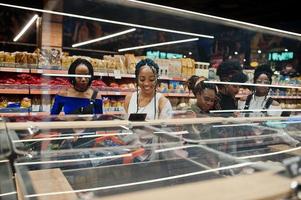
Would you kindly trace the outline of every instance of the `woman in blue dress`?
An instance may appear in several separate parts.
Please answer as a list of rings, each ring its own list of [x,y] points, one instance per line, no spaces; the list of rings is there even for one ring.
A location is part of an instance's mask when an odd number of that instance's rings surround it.
[[[102,101],[100,93],[90,87],[93,79],[93,73],[94,75],[93,67],[90,62],[84,59],[78,58],[70,65],[68,72],[69,75],[75,75],[74,77],[70,77],[69,80],[72,86],[71,88],[60,90],[59,92],[55,97],[54,103],[51,110],[51,115],[57,115],[62,111],[66,114],[103,114],[102,105]]]

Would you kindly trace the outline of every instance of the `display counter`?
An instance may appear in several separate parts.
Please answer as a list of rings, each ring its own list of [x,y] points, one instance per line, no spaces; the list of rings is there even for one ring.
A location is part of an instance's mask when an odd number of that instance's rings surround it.
[[[193,198],[197,197],[208,199],[279,199],[290,196],[293,191],[290,187],[294,177],[298,177],[298,172],[293,174],[291,166],[299,162],[290,159],[296,159],[300,151],[299,118],[268,117],[264,118],[184,118],[138,122],[123,120],[119,117],[101,117],[93,118],[80,116],[77,120],[73,117],[53,118],[43,118],[36,121],[32,118],[28,121],[24,117],[20,120],[11,119],[6,125],[15,151],[18,155],[15,161],[16,177],[18,185],[18,194],[22,194],[22,199],[94,199],[155,198],[162,199],[172,195],[174,199]]]

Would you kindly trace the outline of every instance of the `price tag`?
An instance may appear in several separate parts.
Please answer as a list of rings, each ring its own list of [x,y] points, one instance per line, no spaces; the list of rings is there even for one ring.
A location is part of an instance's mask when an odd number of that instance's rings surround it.
[[[121,92],[115,92],[115,95],[121,95]]]
[[[49,91],[45,90],[44,91],[43,89],[42,94],[49,94]]]
[[[121,75],[120,70],[114,70],[114,75],[115,79],[121,79]]]
[[[36,71],[38,72],[36,73],[38,73],[42,74],[43,72],[44,71],[40,69]]]
[[[19,68],[16,68],[16,72],[20,73],[23,72],[23,69]]]

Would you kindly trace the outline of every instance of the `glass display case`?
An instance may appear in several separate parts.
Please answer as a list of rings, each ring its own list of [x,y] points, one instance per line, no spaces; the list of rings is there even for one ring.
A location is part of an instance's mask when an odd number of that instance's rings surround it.
[[[107,121],[103,120],[85,121],[81,118],[76,121],[68,121],[67,116],[59,121],[41,121],[35,122],[31,119],[28,123],[23,117],[23,122],[7,122],[9,134],[21,135],[24,139],[15,139],[14,143],[22,144],[13,148],[20,152],[24,152],[26,156],[21,156],[15,161],[15,165],[19,187],[24,199],[60,199],[65,198],[70,199],[137,198],[149,199],[152,193],[155,197],[167,195],[174,195],[173,199],[180,199],[184,195],[189,198],[195,195],[204,196],[208,199],[234,199],[243,196],[247,199],[281,198],[288,197],[291,191],[290,184],[293,179],[285,163],[299,155],[300,149],[299,125],[300,118],[228,118],[215,117],[209,118],[191,118],[134,122],[119,119]],[[29,128],[37,130],[39,137],[33,137],[27,138],[26,135],[31,135]],[[54,130],[61,133],[53,135],[49,134]],[[58,148],[52,146],[57,145],[57,140],[61,141]],[[68,142],[66,149],[62,144]],[[86,140],[85,135],[92,136]],[[78,145],[82,143],[94,145]],[[118,139],[124,143],[117,143]],[[224,191],[219,194],[218,189]],[[64,133],[71,128],[70,132]]]
[[[300,34],[218,17],[131,0],[76,0],[59,1],[40,1],[36,4],[24,1],[14,4],[0,3],[0,20],[3,30],[0,34],[0,71],[5,73],[0,74],[1,112],[24,112],[30,116],[9,117],[0,129],[0,151],[4,156],[0,161],[1,189],[0,199],[15,196],[12,172],[16,172],[16,182],[19,199],[157,199],[194,199],[198,197],[205,199],[261,199],[294,198],[301,186],[295,183],[295,190],[290,189],[293,177],[299,175],[300,137],[300,118],[269,117],[227,118],[207,115],[203,118],[190,118],[195,115],[179,112],[174,115],[174,119],[137,122],[127,121],[123,115],[75,116],[47,116],[55,94],[70,87],[68,69],[71,63],[79,57],[89,60],[94,67],[94,79],[91,85],[103,96],[103,110],[115,113],[123,110],[124,97],[137,89],[136,85],[135,66],[137,62],[146,57],[154,59],[159,65],[159,78],[158,91],[170,99],[174,108],[194,97],[184,86],[188,78],[193,75],[204,76],[211,80],[217,80],[216,69],[223,60],[232,59],[239,61],[245,70],[268,62],[274,70],[279,72],[273,80],[277,88],[269,94],[283,103],[282,108],[298,108],[300,104],[300,89],[298,80],[281,79],[279,75],[287,63],[293,64],[295,68],[300,58]],[[18,39],[14,37],[29,20],[36,23],[35,28],[32,24],[24,36]],[[6,157],[13,154],[9,163]],[[9,168],[13,161],[14,169]]]
[[[16,200],[17,198],[17,193],[15,187],[14,180],[11,168],[12,164],[9,160],[10,157],[12,152],[11,149],[11,143],[8,137],[4,120],[1,117],[0,122],[0,181],[0,199],[3,200]]]

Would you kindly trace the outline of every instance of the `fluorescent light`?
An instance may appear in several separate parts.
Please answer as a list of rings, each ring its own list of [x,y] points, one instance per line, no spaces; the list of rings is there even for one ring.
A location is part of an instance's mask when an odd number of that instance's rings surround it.
[[[245,22],[216,16],[200,13],[182,9],[166,6],[156,4],[145,2],[134,0],[127,0],[134,3],[136,3],[154,7],[166,9],[182,13],[190,14],[191,15],[195,15],[207,18],[216,20],[216,22],[224,22],[225,25],[229,25],[229,22],[233,24],[239,26],[237,27],[242,28],[241,26],[243,25],[249,28],[251,27],[254,28],[258,28],[264,30],[280,33],[282,33],[294,36],[301,37],[301,34],[299,33],[292,32],[279,29],[271,28],[272,27],[263,26],[255,24]],[[301,39],[299,38],[298,38],[299,40]]]
[[[28,29],[35,21],[38,17],[37,13],[36,15],[33,16],[31,20],[27,23],[17,36],[13,39],[14,42],[18,41],[20,38]]]
[[[104,40],[115,37],[125,34],[132,32],[136,30],[137,29],[134,28],[124,31],[116,33],[102,37],[90,40],[83,42],[77,43],[72,45],[72,47],[77,47],[93,43]]]
[[[161,46],[173,44],[182,43],[196,41],[200,39],[198,38],[194,38],[190,39],[180,40],[174,41],[159,43],[157,43],[148,45],[138,46],[126,48],[121,49],[117,50],[120,52],[132,50],[139,49],[147,48],[152,47]]]
[[[212,39],[215,37],[213,36],[194,33],[181,31],[170,29],[161,28],[149,26],[142,25],[124,22],[118,21],[110,20],[99,18],[85,16],[74,14],[67,13],[54,11],[41,9],[33,8],[22,6],[14,5],[10,4],[0,3],[0,6],[4,6],[7,7],[20,9],[33,11],[63,16],[72,17],[76,18],[89,20],[107,23],[116,24],[120,25],[133,27],[138,28],[167,32],[180,34],[193,36],[200,37],[208,38]]]

